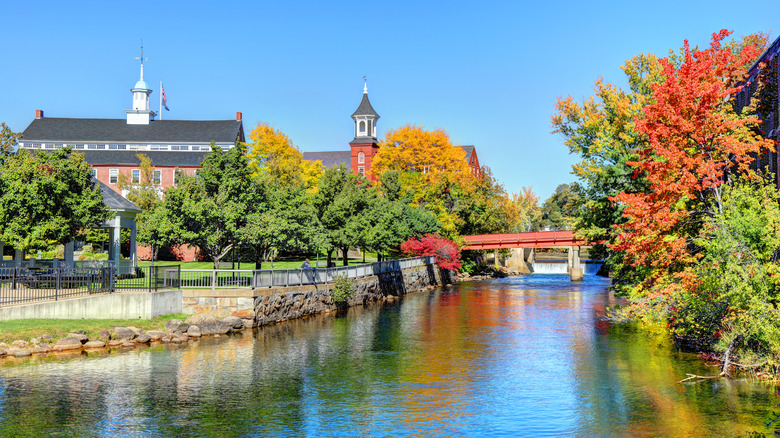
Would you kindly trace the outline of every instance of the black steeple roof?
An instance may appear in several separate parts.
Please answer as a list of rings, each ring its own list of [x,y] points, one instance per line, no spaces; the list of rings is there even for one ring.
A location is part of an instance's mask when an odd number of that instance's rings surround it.
[[[373,116],[377,119],[380,117],[373,108],[370,103],[366,92],[364,92],[361,102],[359,106],[356,111],[352,115],[352,117],[361,116]]]

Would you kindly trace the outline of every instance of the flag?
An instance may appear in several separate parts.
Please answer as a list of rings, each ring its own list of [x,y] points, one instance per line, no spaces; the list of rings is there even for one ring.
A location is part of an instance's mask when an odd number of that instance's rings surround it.
[[[162,101],[164,108],[168,111],[170,111],[167,105],[167,98],[162,85],[162,81],[161,83],[161,91]]]

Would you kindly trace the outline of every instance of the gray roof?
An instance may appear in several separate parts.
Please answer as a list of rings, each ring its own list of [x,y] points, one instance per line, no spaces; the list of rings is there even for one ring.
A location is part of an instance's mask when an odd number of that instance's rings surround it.
[[[124,143],[163,143],[170,144],[181,143],[185,144],[214,142],[221,143],[233,143],[237,140],[244,141],[242,122],[234,120],[206,121],[174,120],[155,120],[146,125],[136,125],[128,124],[126,119],[53,118],[45,117],[32,121],[23,133],[22,141],[54,141],[87,143],[92,142],[107,143],[111,142]]]
[[[103,200],[110,210],[115,211],[134,211],[140,213],[141,209],[133,203],[119,194],[97,179],[93,178],[93,183],[98,184],[103,195]]]
[[[352,117],[359,116],[368,115],[373,116],[378,120],[379,116],[370,104],[367,93],[364,93],[360,104],[356,111],[352,115]]]
[[[320,160],[324,168],[334,168],[339,166],[339,164],[343,164],[349,170],[351,163],[351,151],[324,151],[322,152],[303,152],[303,160],[312,161]]]
[[[467,162],[470,160],[471,156],[474,151],[474,146],[472,145],[466,145],[464,146],[460,146],[466,153],[466,157],[465,157]]]
[[[74,152],[83,154],[87,163],[91,165],[140,165],[140,161],[136,155],[143,154],[149,157],[153,166],[200,166],[202,161],[208,153],[204,152],[170,151],[140,151],[118,150],[74,150]]]

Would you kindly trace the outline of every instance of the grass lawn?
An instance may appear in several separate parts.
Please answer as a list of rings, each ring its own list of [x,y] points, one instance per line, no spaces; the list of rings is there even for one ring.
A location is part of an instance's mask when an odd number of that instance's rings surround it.
[[[165,331],[164,324],[171,319],[179,319],[184,320],[191,315],[183,314],[161,315],[150,320],[136,319],[121,320],[85,319],[68,320],[62,319],[35,319],[0,321],[0,342],[9,343],[17,339],[28,340],[35,337],[40,338],[47,333],[53,337],[53,342],[65,337],[69,333],[83,329],[90,340],[97,339],[98,333],[105,329],[110,331],[117,326],[133,326],[147,331],[156,329]]]

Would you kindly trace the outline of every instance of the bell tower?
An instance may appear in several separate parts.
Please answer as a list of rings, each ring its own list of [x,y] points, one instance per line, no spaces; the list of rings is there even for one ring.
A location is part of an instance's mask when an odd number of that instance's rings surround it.
[[[357,109],[351,116],[354,121],[354,139],[350,142],[351,152],[351,168],[354,173],[365,176],[369,181],[377,181],[377,176],[370,172],[373,159],[379,148],[377,141],[376,130],[376,123],[380,116],[376,112],[371,105],[368,98],[367,87],[367,83],[364,76],[364,87],[362,99]]]

